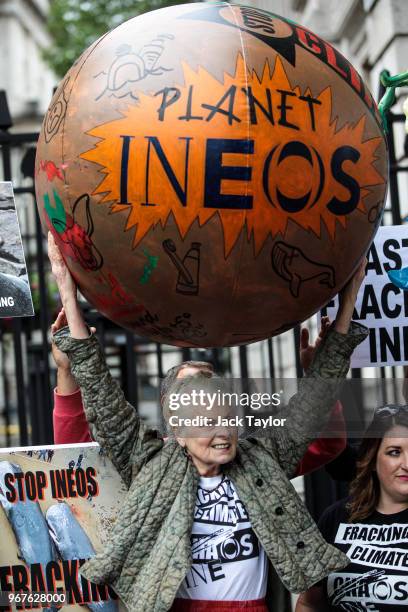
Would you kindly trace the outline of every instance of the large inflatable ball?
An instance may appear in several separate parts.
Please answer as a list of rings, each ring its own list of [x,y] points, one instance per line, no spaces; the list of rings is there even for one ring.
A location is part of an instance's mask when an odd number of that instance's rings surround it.
[[[36,189],[42,224],[53,234],[80,289],[94,307],[115,322],[153,340],[181,346],[226,346],[252,342],[283,332],[317,311],[346,283],[372,240],[381,217],[387,177],[386,146],[377,108],[363,80],[349,62],[328,43],[301,26],[265,11],[221,2],[173,6],[131,19],[99,39],[77,60],[56,91],[43,123],[36,161]]]

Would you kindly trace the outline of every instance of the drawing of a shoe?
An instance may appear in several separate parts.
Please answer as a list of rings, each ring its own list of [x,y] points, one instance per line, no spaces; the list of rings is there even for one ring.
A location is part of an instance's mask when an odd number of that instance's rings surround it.
[[[334,268],[326,264],[321,264],[310,259],[297,247],[292,246],[279,240],[274,246],[271,253],[272,267],[279,276],[289,284],[290,291],[293,297],[298,298],[302,283],[315,279],[319,279],[319,283],[333,289],[335,286],[335,275]]]

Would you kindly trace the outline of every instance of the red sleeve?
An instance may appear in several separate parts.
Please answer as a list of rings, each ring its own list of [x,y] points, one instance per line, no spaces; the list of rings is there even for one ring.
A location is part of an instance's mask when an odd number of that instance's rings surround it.
[[[304,475],[318,469],[333,460],[345,449],[347,441],[346,429],[341,401],[337,401],[331,413],[330,418],[322,432],[322,436],[311,443],[297,468],[296,476]],[[327,434],[335,432],[337,437],[325,437],[325,431]]]
[[[63,444],[87,442],[91,442],[92,438],[90,432],[83,408],[81,393],[79,389],[73,393],[68,395],[62,395],[58,394],[57,390],[54,390],[54,409],[53,413],[54,439],[54,444]]]

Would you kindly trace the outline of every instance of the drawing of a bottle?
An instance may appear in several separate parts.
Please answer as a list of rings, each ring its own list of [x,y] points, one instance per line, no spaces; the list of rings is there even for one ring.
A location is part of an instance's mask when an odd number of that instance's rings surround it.
[[[176,246],[173,240],[168,239],[163,242],[163,247],[177,269],[179,273],[176,286],[176,292],[186,295],[197,295],[199,290],[200,251],[201,243],[197,242],[192,242],[190,249],[187,252],[182,260],[181,260],[176,251]]]

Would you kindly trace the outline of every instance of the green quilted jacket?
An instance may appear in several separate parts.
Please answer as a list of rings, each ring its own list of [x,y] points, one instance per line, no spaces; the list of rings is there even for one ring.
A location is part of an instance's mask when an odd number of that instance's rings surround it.
[[[126,400],[118,384],[112,379],[95,335],[81,341],[70,337],[68,327],[58,331],[54,337],[57,346],[69,356],[73,373],[81,389],[85,412],[96,439],[107,451],[129,490],[108,545],[82,567],[81,574],[93,582],[110,584],[131,612],[168,612],[180,585],[192,563],[190,539],[198,480],[198,472],[175,440],[162,441],[156,432],[146,427]],[[231,478],[249,514],[253,528],[269,559],[285,586],[292,592],[302,592],[331,572],[345,567],[349,561],[342,552],[325,542],[307,510],[289,481],[308,446],[330,413],[341,381],[346,376],[352,351],[367,336],[367,329],[352,322],[349,334],[343,335],[331,329],[317,352],[311,368],[299,384],[299,390],[285,409],[288,427],[270,437],[254,438],[239,441],[236,459],[222,469]]]

